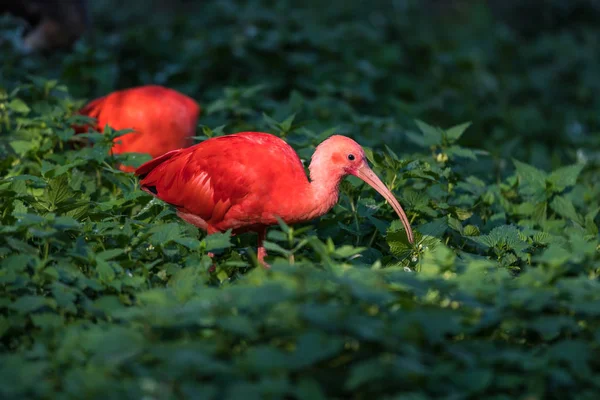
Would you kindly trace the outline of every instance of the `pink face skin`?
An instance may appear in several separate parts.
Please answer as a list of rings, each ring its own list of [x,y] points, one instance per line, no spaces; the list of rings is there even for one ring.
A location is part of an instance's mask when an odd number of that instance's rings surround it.
[[[353,140],[344,136],[334,135],[329,138],[318,147],[313,158],[313,162],[317,158],[317,164],[328,164],[326,168],[319,168],[326,171],[330,174],[335,175],[340,179],[346,175],[353,175],[364,181],[372,187],[386,199],[399,216],[405,228],[410,243],[414,243],[414,238],[409,221],[404,211],[392,193],[370,168],[366,157],[364,151],[360,145]],[[322,161],[319,159],[322,155],[328,153],[332,155],[329,158]],[[311,178],[313,175],[311,169]]]

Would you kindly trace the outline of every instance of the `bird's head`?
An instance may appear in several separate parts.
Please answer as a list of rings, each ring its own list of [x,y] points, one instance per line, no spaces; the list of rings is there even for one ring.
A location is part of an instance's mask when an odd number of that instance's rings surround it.
[[[363,149],[358,143],[347,137],[339,135],[334,135],[322,142],[316,149],[313,155],[310,170],[311,179],[330,179],[340,181],[345,175],[353,175],[359,178],[368,184],[384,197],[397,213],[403,224],[410,242],[414,243],[414,237],[407,216],[398,202],[392,193],[372,170],[369,165]]]

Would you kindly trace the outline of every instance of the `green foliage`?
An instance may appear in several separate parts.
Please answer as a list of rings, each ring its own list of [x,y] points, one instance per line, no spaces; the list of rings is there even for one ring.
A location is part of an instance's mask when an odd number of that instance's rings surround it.
[[[597,398],[600,347],[600,239],[598,231],[600,204],[600,142],[564,126],[577,123],[588,128],[598,119],[589,112],[595,105],[597,41],[584,40],[576,56],[572,37],[547,33],[522,44],[508,27],[490,25],[485,13],[469,23],[419,24],[434,18],[412,8],[392,13],[371,2],[367,14],[360,3],[320,5],[317,11],[252,0],[247,6],[225,1],[204,5],[201,13],[154,17],[141,26],[128,26],[136,11],[125,4],[120,13],[97,13],[97,30],[105,35],[118,23],[118,32],[93,46],[84,40],[59,63],[51,56],[22,56],[6,42],[0,42],[4,64],[0,77],[0,398],[169,398],[233,399],[244,398],[352,399],[377,398]],[[362,144],[373,168],[399,198],[415,230],[415,244],[408,244],[406,233],[388,203],[355,177],[343,181],[339,203],[324,217],[304,225],[271,227],[265,243],[273,269],[255,268],[255,236],[224,233],[208,236],[180,220],[171,208],[137,189],[137,179],[114,168],[125,159],[141,164],[148,155],[109,155],[112,140],[128,130],[75,135],[72,126],[87,119],[73,114],[86,98],[149,80],[191,93],[203,106],[197,140],[243,130],[265,130],[286,138],[307,165],[316,145],[334,132],[350,135]],[[2,36],[11,38],[17,28],[3,20]],[[588,85],[563,86],[575,74]],[[403,35],[402,47],[390,38],[390,32]],[[111,3],[96,2],[95,11],[107,10]],[[543,60],[560,60],[552,67]]]

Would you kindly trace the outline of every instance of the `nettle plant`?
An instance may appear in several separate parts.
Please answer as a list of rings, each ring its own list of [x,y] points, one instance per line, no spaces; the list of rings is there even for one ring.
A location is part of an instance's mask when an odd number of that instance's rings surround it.
[[[144,396],[224,398],[253,393],[256,397],[339,398],[415,394],[422,397],[515,395],[523,393],[568,395],[574,391],[591,394],[596,390],[597,350],[600,258],[597,218],[599,204],[598,165],[577,164],[546,172],[515,160],[513,170],[484,152],[459,146],[468,123],[443,130],[418,121],[416,131],[401,132],[420,150],[400,155],[373,136],[366,151],[371,165],[403,203],[416,233],[415,245],[409,245],[403,228],[383,199],[355,178],[344,181],[339,205],[316,222],[301,225],[272,227],[265,242],[273,269],[254,268],[251,239],[226,233],[204,236],[194,227],[181,221],[170,207],[141,192],[134,177],[115,168],[124,156],[110,156],[111,141],[127,131],[75,135],[70,126],[82,120],[72,113],[79,106],[57,82],[37,79],[1,96],[0,264],[0,380],[0,391],[6,398],[49,397],[67,391],[76,398],[110,392],[116,397]],[[221,135],[244,126],[285,136],[306,162],[317,144],[336,129],[310,125],[305,107],[291,113],[285,104],[266,117],[256,111],[230,126],[202,127],[200,138]],[[363,129],[382,125],[382,120],[364,116]]]
[[[576,243],[587,248],[582,254],[593,255],[598,232],[595,220],[598,213],[597,205],[584,215],[579,214],[572,200],[579,193],[586,192],[588,202],[596,202],[589,195],[594,189],[577,184],[577,179],[586,165],[577,164],[560,168],[550,174],[514,159],[515,173],[503,179],[498,176],[490,183],[490,174],[484,170],[490,165],[486,152],[461,147],[456,143],[470,124],[463,124],[444,130],[416,121],[420,133],[407,132],[408,138],[414,143],[431,151],[429,155],[417,154],[410,157],[413,161],[400,160],[390,148],[381,153],[369,153],[378,169],[386,171],[387,183],[398,190],[413,223],[418,222],[416,247],[408,246],[399,223],[395,222],[388,229],[386,238],[392,252],[397,258],[400,266],[418,266],[419,254],[442,243],[453,248],[460,256],[469,257],[485,256],[496,260],[501,266],[516,272],[531,264],[533,256],[548,261],[550,254],[559,252],[568,257],[569,251],[565,249],[571,247],[572,251],[583,251],[582,247],[572,248]],[[579,206],[583,208],[588,205],[578,199]],[[486,167],[476,167],[477,162],[483,162]]]
[[[538,26],[526,37],[494,16],[483,2],[466,2],[458,14],[425,1],[327,2],[306,8],[306,0],[186,2],[182,11],[150,13],[130,2],[89,1],[97,39],[84,38],[68,53],[22,55],[15,47],[24,26],[4,15],[0,22],[0,398],[291,399],[516,399],[598,399],[600,316],[599,248],[600,166],[598,134],[599,42],[597,22],[581,21],[582,13],[548,13],[557,29]],[[268,131],[286,138],[307,165],[316,145],[333,132],[349,135],[365,146],[372,166],[401,201],[415,229],[417,243],[411,247],[391,208],[372,190],[353,178],[344,180],[339,203],[321,219],[304,225],[272,227],[267,242],[272,270],[253,267],[253,238],[223,234],[205,236],[178,218],[170,207],[139,191],[135,178],[114,168],[123,159],[109,154],[110,141],[124,131],[75,135],[70,125],[82,121],[72,113],[84,103],[70,96],[94,98],[116,89],[151,83],[162,84],[193,96],[203,107],[197,139],[246,130]],[[27,73],[60,79],[28,78]],[[570,2],[576,8],[589,1]]]

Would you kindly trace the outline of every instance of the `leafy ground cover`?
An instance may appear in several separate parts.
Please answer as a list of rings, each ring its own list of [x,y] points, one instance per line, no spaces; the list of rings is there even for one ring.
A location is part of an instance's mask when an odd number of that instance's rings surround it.
[[[2,19],[3,67],[0,71],[0,393],[2,398],[193,398],[210,399],[267,398],[528,399],[559,398],[598,399],[600,307],[598,214],[600,207],[598,116],[598,28],[580,23],[576,28],[549,29],[526,39],[514,27],[494,22],[488,9],[474,6],[461,14],[440,14],[402,2],[303,4],[254,0],[247,5],[223,1],[202,3],[199,10],[147,17],[133,3],[114,12],[114,2],[95,2],[96,40],[80,42],[71,54],[22,56],[12,44],[20,28],[14,20]],[[285,137],[306,161],[319,142],[334,131],[349,135],[365,145],[374,169],[401,200],[416,231],[417,243],[412,247],[389,205],[355,178],[343,182],[341,200],[330,213],[308,225],[272,228],[268,236],[271,271],[254,267],[254,236],[205,235],[179,220],[172,210],[139,190],[135,178],[114,168],[119,159],[106,154],[112,138],[124,132],[85,135],[95,146],[84,148],[72,133],[73,113],[86,100],[117,88],[152,82],[168,85],[196,98],[203,107],[197,139],[244,130],[263,130]],[[208,251],[216,253],[217,271],[211,272]],[[148,157],[130,155],[139,164]]]

